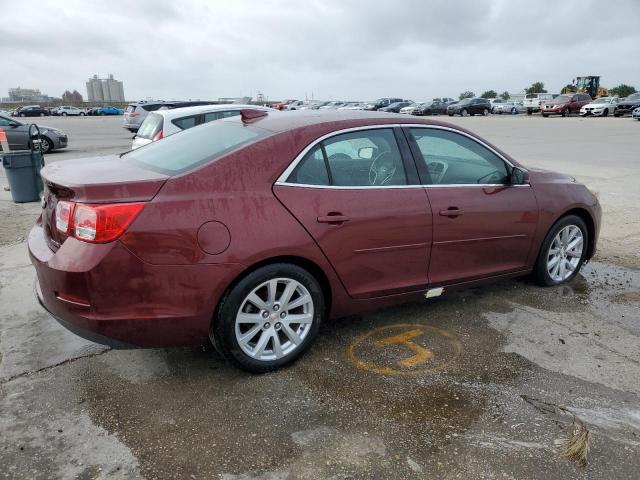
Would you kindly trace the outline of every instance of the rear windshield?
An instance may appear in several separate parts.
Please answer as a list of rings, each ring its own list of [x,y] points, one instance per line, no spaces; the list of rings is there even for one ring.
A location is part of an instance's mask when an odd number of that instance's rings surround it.
[[[247,126],[237,121],[219,121],[205,124],[165,138],[161,141],[151,143],[145,146],[122,155],[123,160],[130,161],[170,175],[181,173],[204,163],[218,158],[233,150],[257,141],[269,135],[269,131],[253,126]]]
[[[128,105],[126,111],[127,112],[129,113],[135,111],[136,107],[135,105]]]
[[[163,116],[155,113],[151,113],[145,118],[135,136],[146,139],[152,139],[163,127]]]

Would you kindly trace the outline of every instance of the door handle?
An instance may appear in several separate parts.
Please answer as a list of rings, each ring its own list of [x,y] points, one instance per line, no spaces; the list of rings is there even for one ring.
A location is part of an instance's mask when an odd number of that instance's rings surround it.
[[[456,207],[449,207],[449,208],[445,210],[441,210],[439,213],[440,216],[456,217],[464,214],[464,211],[459,209]]]
[[[324,216],[317,216],[317,223],[326,223],[334,225],[338,225],[350,220],[349,217],[343,215],[337,212],[331,212]]]

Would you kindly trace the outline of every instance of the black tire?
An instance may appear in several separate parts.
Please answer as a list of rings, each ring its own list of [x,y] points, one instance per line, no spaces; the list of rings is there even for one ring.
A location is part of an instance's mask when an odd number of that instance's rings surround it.
[[[45,154],[51,152],[54,148],[54,144],[52,140],[45,136],[43,136],[42,139],[42,154]]]
[[[602,116],[605,117],[607,117],[609,113],[608,109],[605,109],[603,112]]]
[[[78,115],[81,116],[85,116],[85,114],[86,113],[82,112]]]
[[[488,116],[489,114],[489,113],[488,109],[484,108],[486,109],[483,109],[482,115],[484,116]]]
[[[226,358],[244,370],[253,373],[263,373],[275,370],[293,362],[303,354],[311,345],[316,337],[325,313],[325,303],[324,294],[318,281],[306,270],[296,265],[284,263],[278,263],[262,267],[250,273],[243,278],[223,296],[217,309],[211,331],[212,342],[218,351]],[[236,316],[244,301],[251,291],[263,283],[273,278],[290,278],[302,284],[308,291],[312,298],[313,303],[314,315],[310,330],[299,346],[293,351],[280,359],[265,361],[255,359],[243,352],[236,338],[235,329]]]
[[[64,112],[63,111],[62,116],[66,116],[65,117],[68,115],[66,114],[68,113]]]
[[[448,116],[452,117],[455,115],[452,113],[448,113]]]
[[[533,275],[536,282],[542,286],[554,286],[569,282],[578,274],[584,262],[587,252],[590,240],[588,234],[588,230],[583,219],[575,215],[568,215],[561,218],[552,226],[543,242],[534,268]],[[581,230],[583,237],[583,245],[582,254],[578,264],[573,273],[566,279],[562,281],[556,281],[552,279],[547,270],[547,259],[550,246],[558,232],[564,228],[571,225],[575,225]]]
[[[614,117],[615,117],[617,118],[622,116],[622,114],[614,113]]]
[[[527,109],[527,115],[532,115],[533,113],[534,112],[530,109]]]
[[[19,116],[20,117],[25,117],[25,114],[24,113],[20,113]]]
[[[569,117],[571,112],[569,108],[565,109],[562,113],[562,116],[565,117]]]
[[[469,114],[467,110],[466,109],[462,109],[460,113],[460,116],[467,117],[465,116],[469,116]]]
[[[545,118],[548,118],[550,116],[548,114],[544,114],[543,112],[542,116]]]

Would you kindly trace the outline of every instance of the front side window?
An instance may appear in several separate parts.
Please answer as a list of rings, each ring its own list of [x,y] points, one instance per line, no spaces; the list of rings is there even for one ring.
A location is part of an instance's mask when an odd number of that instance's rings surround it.
[[[407,185],[407,180],[401,154],[392,129],[385,128],[358,131],[336,135],[324,141],[303,159],[286,181],[290,183],[300,183],[314,185],[324,185],[362,187],[372,187],[402,185]],[[309,180],[309,174],[315,175],[315,180]],[[322,168],[321,160],[327,165]]]
[[[508,183],[509,173],[506,163],[497,155],[476,141],[464,135],[446,130],[430,128],[412,128],[411,132],[416,142],[432,183],[438,185],[455,185],[504,184]]]

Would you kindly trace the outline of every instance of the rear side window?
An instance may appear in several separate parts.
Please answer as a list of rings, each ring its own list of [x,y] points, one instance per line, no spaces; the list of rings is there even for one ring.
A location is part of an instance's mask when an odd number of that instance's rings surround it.
[[[172,135],[165,138],[160,142],[155,142],[122,155],[123,160],[130,161],[163,173],[171,175],[186,171],[206,162],[212,161],[240,147],[248,145],[268,136],[271,132],[254,126],[246,126],[239,122],[225,121],[223,122],[214,122],[186,130],[178,135]]]
[[[162,130],[163,126],[163,118],[161,114],[152,113],[147,115],[135,136],[146,139],[153,139],[156,134]]]
[[[129,113],[134,112],[136,108],[136,106],[134,105],[128,105],[126,109],[126,112]]]
[[[194,127],[195,125],[196,127],[198,115],[193,115],[195,116],[184,117],[177,119],[172,120],[172,123],[182,130],[188,129]]]
[[[205,113],[204,116],[204,122],[206,123],[212,121],[231,117],[240,115],[240,110],[233,110],[231,111],[220,111]]]
[[[293,183],[309,185],[324,185],[326,186],[330,184],[324,156],[320,145],[313,148],[298,165],[291,175],[288,180],[289,183]]]
[[[407,185],[407,179],[401,155],[392,129],[384,128],[358,131],[336,135],[324,141],[303,158],[294,171],[288,178],[286,182],[310,185],[323,185],[365,187],[378,187],[400,185]]]

